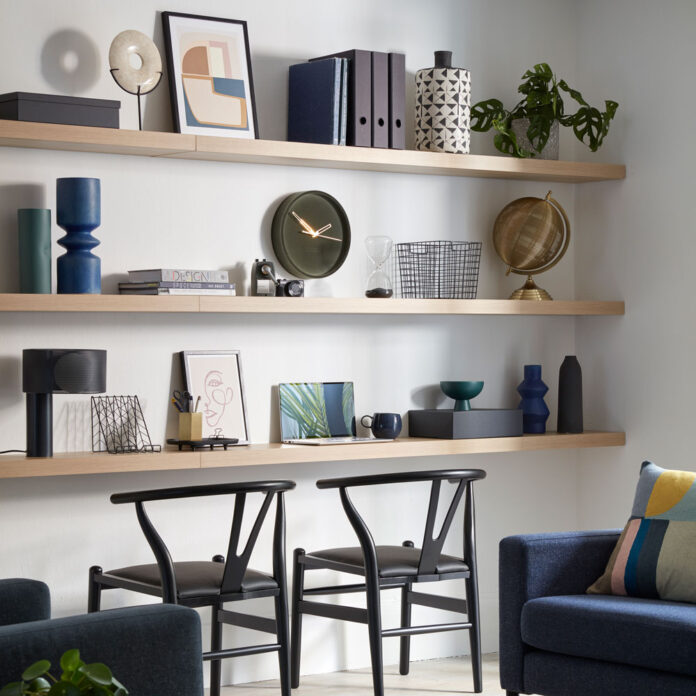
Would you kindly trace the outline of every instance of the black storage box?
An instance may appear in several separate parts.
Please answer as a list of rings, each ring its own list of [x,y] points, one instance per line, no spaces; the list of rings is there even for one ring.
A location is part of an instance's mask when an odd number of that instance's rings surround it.
[[[74,125],[119,128],[119,117],[120,101],[18,92],[0,95],[0,119]]]
[[[522,436],[523,432],[523,412],[519,409],[474,409],[467,411],[457,411],[441,409],[430,409],[428,410],[412,410],[408,412],[409,436],[414,437],[450,439],[460,439]]]

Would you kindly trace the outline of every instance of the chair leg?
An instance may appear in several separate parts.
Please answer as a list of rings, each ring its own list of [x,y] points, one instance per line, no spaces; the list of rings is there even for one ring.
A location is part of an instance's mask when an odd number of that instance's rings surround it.
[[[299,688],[300,674],[301,643],[302,621],[302,613],[300,609],[300,603],[303,597],[304,571],[304,564],[299,561],[300,556],[304,555],[304,549],[299,548],[294,550],[293,559],[293,577],[292,600],[292,616],[291,659],[291,688]]]
[[[89,570],[88,602],[88,612],[92,613],[100,611],[100,603],[102,587],[95,579],[95,575],[102,573],[102,568],[98,566],[92,566]]]
[[[277,634],[277,639],[280,646],[278,653],[281,690],[281,696],[290,696],[291,692],[290,679],[290,643],[288,613],[287,592],[286,586],[280,588],[279,594],[275,599]]]
[[[411,627],[412,604],[407,600],[412,587],[412,583],[407,583],[402,587],[401,594],[401,628]],[[400,636],[400,657],[399,670],[401,675],[406,675],[409,673],[410,651],[410,636]]]
[[[470,577],[466,579],[466,595],[468,618],[472,626],[469,630],[469,634],[474,688],[475,693],[481,693],[483,689],[482,686],[482,663],[480,633],[480,618],[478,589],[476,568],[472,567]]]
[[[214,604],[211,608],[211,651],[216,651],[221,650],[222,644],[222,624],[218,619],[218,612],[219,608],[218,604]],[[221,659],[210,660],[210,685],[209,696],[220,696],[221,678]]]
[[[380,590],[378,577],[368,573],[366,577],[366,590],[368,621],[368,628],[372,668],[374,696],[384,696],[381,617],[380,600]]]

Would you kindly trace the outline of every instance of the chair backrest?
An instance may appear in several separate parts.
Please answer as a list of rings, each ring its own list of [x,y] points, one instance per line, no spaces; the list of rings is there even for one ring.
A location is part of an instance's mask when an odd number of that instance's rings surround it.
[[[239,592],[252,553],[273,498],[277,493],[277,502],[273,541],[273,574],[277,578],[285,564],[285,535],[284,492],[295,488],[295,482],[273,480],[183,487],[121,493],[112,495],[110,499],[113,504],[134,503],[141,528],[156,558],[162,581],[163,602],[177,603],[175,571],[170,552],[145,512],[144,502],[221,495],[234,495],[235,499],[227,554],[221,587],[221,595]],[[243,550],[239,552],[241,532],[245,509],[246,496],[251,493],[262,493],[264,498]]]
[[[457,509],[464,498],[464,544],[463,559],[472,568],[476,565],[475,546],[473,482],[485,478],[486,474],[483,470],[473,469],[471,470],[442,470],[383,474],[319,480],[316,485],[319,489],[338,488],[344,509],[359,539],[368,571],[373,564],[373,570],[376,574],[376,554],[374,541],[369,529],[353,504],[346,489],[351,487],[414,482],[431,482],[430,496],[418,568],[419,575],[435,575],[438,561]],[[435,534],[435,525],[440,497],[442,480],[457,484],[453,498],[445,515],[440,531]]]

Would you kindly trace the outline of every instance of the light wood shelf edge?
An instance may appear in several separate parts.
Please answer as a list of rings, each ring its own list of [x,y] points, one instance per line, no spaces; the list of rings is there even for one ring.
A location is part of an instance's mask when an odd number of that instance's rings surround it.
[[[0,479],[175,470],[189,470],[214,468],[296,464],[335,461],[365,460],[493,453],[518,452],[625,445],[626,437],[624,432],[589,431],[581,434],[564,434],[528,435],[521,437],[460,440],[442,440],[411,438],[402,438],[394,442],[377,442],[358,445],[340,445],[317,447],[271,443],[232,448],[227,451],[182,452],[167,450],[161,453],[147,453],[112,455],[104,453],[76,453],[58,454],[51,458],[29,458],[12,455],[0,455]]]
[[[524,159],[497,156],[465,155],[404,150],[350,147],[281,141],[253,140],[149,131],[144,131],[0,120],[0,146],[201,160],[272,165],[284,165],[415,174],[529,180],[575,183],[624,179],[627,173],[624,165],[603,163]]]
[[[178,313],[281,314],[402,315],[470,315],[607,316],[624,314],[625,306],[623,301],[584,301],[580,300],[540,302],[486,299],[468,300],[398,299],[385,300],[361,298],[283,298],[204,296],[159,296],[24,294],[0,294],[0,312],[83,312]]]

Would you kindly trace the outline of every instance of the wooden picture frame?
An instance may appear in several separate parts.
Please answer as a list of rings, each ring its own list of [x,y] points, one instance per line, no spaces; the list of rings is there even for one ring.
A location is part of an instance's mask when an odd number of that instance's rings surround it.
[[[173,120],[177,133],[255,139],[259,138],[247,27],[246,21],[171,12],[162,12]]]
[[[217,437],[239,438],[239,445],[249,444],[249,436],[246,405],[240,355],[240,350],[226,351],[180,351],[182,372],[187,390],[192,395],[194,405],[200,399],[198,410],[202,413],[203,438]]]

